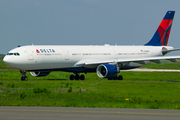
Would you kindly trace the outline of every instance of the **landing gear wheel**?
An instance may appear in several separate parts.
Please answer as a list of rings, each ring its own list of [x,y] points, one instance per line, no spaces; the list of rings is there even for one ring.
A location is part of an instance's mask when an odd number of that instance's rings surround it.
[[[85,78],[84,74],[83,76],[82,74],[80,77],[80,80],[84,80]]]
[[[25,80],[23,76],[22,75],[21,79],[23,82]]]
[[[23,81],[27,81],[28,79],[26,75],[27,71],[20,71],[22,75],[21,80]]]
[[[73,73],[76,75],[71,74],[73,75],[70,75],[70,80],[85,80],[85,76],[83,75],[79,75],[79,73]]]
[[[118,77],[118,80],[123,80],[123,78],[120,74]]]
[[[113,80],[117,80],[117,76],[115,76],[114,75]]]
[[[21,78],[22,81],[27,81],[28,79],[25,75],[25,78],[23,75]]]
[[[79,75],[75,75],[75,80],[79,80]]]
[[[75,76],[74,75],[70,75],[70,80],[74,80]]]
[[[25,77],[25,81],[29,80],[27,79],[29,78]]]
[[[120,75],[118,76],[108,78],[108,80],[123,80],[123,77]]]

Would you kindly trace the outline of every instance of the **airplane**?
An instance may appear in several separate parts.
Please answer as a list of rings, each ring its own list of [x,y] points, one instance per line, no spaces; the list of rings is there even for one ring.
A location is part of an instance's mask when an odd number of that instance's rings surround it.
[[[4,63],[13,68],[19,70],[22,74],[21,80],[24,81],[28,80],[26,73],[29,72],[32,76],[36,77],[47,76],[50,72],[55,71],[63,71],[70,72],[74,73],[70,75],[70,80],[84,80],[85,76],[79,74],[82,73],[96,72],[100,78],[108,78],[108,80],[123,80],[123,75],[116,75],[122,70],[131,69],[140,67],[148,64],[152,62],[157,63],[161,63],[161,59],[168,60],[172,62],[176,62],[176,58],[180,58],[180,56],[163,56],[170,52],[180,50],[180,49],[175,49],[171,46],[167,46],[175,11],[167,11],[164,17],[156,31],[154,35],[150,41],[145,44],[141,46],[126,46],[110,45],[108,44],[96,46],[98,45],[91,46],[93,45],[35,45],[21,46],[11,50],[7,54],[3,59]]]

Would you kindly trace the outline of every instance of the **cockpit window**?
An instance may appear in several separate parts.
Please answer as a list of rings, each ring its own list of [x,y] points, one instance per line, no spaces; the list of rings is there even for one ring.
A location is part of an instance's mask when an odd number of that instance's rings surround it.
[[[20,56],[20,54],[18,53],[7,53],[7,55],[11,55]]]

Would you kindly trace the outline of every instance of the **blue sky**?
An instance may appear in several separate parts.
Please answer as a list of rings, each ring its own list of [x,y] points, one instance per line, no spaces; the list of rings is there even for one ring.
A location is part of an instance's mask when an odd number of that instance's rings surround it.
[[[180,0],[0,0],[0,42],[1,40],[0,49],[0,53],[6,54],[10,50],[20,45],[32,45],[30,44],[39,45],[100,45],[107,44],[116,45],[114,44],[123,45],[142,45],[148,42],[154,34],[165,14],[169,10],[174,10],[176,11],[172,27],[168,45],[172,46],[176,48],[180,48]],[[174,52],[178,55],[180,52]]]

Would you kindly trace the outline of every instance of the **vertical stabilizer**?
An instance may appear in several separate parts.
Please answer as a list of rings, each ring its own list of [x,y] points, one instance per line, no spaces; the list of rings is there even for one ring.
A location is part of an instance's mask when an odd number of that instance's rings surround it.
[[[167,46],[168,40],[170,33],[173,20],[175,12],[176,11],[167,11],[166,15],[165,16],[161,22],[159,26],[151,40],[146,44],[144,45],[151,46]]]

